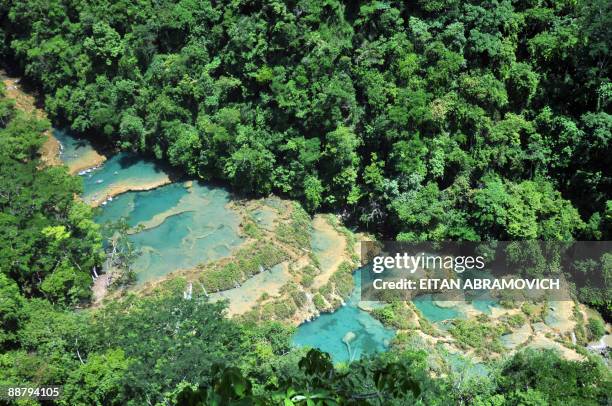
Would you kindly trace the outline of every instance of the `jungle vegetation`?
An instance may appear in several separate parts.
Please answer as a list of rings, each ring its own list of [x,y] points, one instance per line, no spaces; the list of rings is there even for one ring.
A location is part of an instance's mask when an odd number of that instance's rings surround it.
[[[360,225],[387,237],[414,240],[609,239],[612,221],[610,131],[610,52],[612,7],[607,0],[383,1],[296,0],[288,1],[158,1],[6,0],[0,6],[0,53],[45,94],[45,106],[51,118],[77,132],[119,147],[155,155],[198,177],[224,179],[239,192],[261,195],[273,192],[303,201],[308,210],[331,209]]]
[[[612,6],[607,0],[391,1],[155,1],[5,0],[0,3],[0,58],[45,95],[45,106],[52,122],[116,147],[154,155],[184,169],[189,175],[223,180],[244,194],[264,195],[273,192],[300,200],[309,211],[333,210],[347,220],[383,236],[409,240],[610,239],[612,221],[610,131],[610,29]],[[223,318],[223,304],[210,304],[203,298],[182,299],[180,280],[147,297],[130,296],[94,309],[81,309],[91,299],[91,270],[104,262],[103,240],[90,208],[74,198],[83,186],[62,167],[43,167],[37,154],[48,124],[18,111],[5,97],[0,98],[0,384],[64,385],[60,405],[275,404],[357,404],[594,405],[610,403],[610,370],[595,357],[573,363],[550,351],[523,351],[492,366],[490,375],[477,377],[440,369],[426,351],[401,349],[334,368],[326,354],[293,349],[290,344],[292,329],[276,322],[251,323]],[[589,325],[598,335],[601,326]]]

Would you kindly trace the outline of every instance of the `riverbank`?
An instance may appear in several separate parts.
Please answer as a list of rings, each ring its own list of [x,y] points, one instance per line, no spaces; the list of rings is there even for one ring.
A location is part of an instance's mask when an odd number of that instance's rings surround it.
[[[90,150],[83,154],[77,159],[67,165],[70,173],[74,176],[80,172],[88,170],[88,169],[100,167],[107,160],[106,156],[105,156],[94,150]]]
[[[81,171],[100,166],[106,161],[106,157],[93,149],[79,157],[79,159],[69,163],[65,163],[61,158],[62,152],[62,144],[55,136],[52,129],[43,132],[45,140],[40,149],[41,161],[47,166],[54,166],[66,164],[70,173],[74,175]],[[9,76],[6,71],[0,70],[0,78],[4,84],[6,89],[6,96],[14,101],[18,110],[34,115],[38,119],[48,120],[47,114],[40,105],[35,96],[23,88],[20,78]]]
[[[362,307],[378,317],[386,324],[394,325],[398,330],[398,336],[404,338],[393,343],[401,347],[410,341],[409,337],[419,336],[421,341],[432,349],[440,345],[447,351],[468,356],[478,362],[497,359],[525,348],[550,349],[557,351],[568,360],[585,360],[586,349],[576,343],[576,334],[580,334],[576,315],[581,305],[571,301],[556,302],[547,304],[516,303],[514,307],[506,308],[496,305],[484,312],[472,303],[466,302],[438,307],[439,303],[429,295],[428,307],[417,301],[387,305],[384,311],[377,312],[376,308]],[[430,307],[443,314],[451,310],[455,312],[455,316],[447,316],[443,319],[432,319]],[[426,310],[427,314],[420,310]]]
[[[0,78],[5,86],[6,97],[10,99],[14,100],[16,108],[21,111],[31,114],[38,119],[47,120],[47,116],[44,110],[37,105],[36,98],[23,89],[19,78],[11,77],[4,71],[0,69]],[[59,157],[61,146],[59,142],[53,135],[52,130],[46,130],[43,134],[46,139],[40,149],[41,159],[44,165],[48,166],[61,165],[62,163]]]
[[[359,293],[352,281],[352,272],[357,266],[355,237],[331,215],[307,216],[296,203],[272,197],[267,199],[234,201],[228,204],[240,217],[240,232],[245,242],[224,259],[206,263],[194,268],[172,272],[137,289],[142,294],[149,294],[165,286],[180,283],[189,294],[204,293],[213,301],[228,300],[227,316],[251,321],[276,320],[299,326],[301,343],[326,346],[316,338],[316,330],[327,331],[326,340],[336,340],[331,348],[345,358],[346,346],[341,340],[348,331],[364,340],[368,335],[367,330],[377,331],[383,327],[371,320],[386,305],[380,303],[350,302],[348,297]],[[585,358],[571,338],[576,326],[574,302],[562,302],[531,308],[521,303],[512,308],[504,308],[491,298],[480,298],[473,301],[450,302],[432,298],[402,304],[395,323],[389,324],[387,331],[396,331],[396,339],[387,338],[391,346],[406,346],[406,337],[416,337],[430,350],[440,347],[452,354],[462,354],[480,362],[498,358],[526,347],[555,349],[568,359],[577,360]],[[187,208],[177,203],[170,210],[152,215],[150,219],[141,223],[146,229],[158,227],[165,222],[168,214],[179,215]],[[279,257],[278,261],[263,265],[264,258],[258,257],[262,252],[266,258]],[[354,325],[343,319],[349,316],[361,321],[359,325]],[[366,340],[374,348],[387,348],[381,343],[375,344]],[[338,336],[340,326],[347,331]]]
[[[63,164],[67,166],[70,173],[74,175],[84,173],[100,167],[105,163],[107,159],[106,154],[104,154],[94,147],[90,141],[84,139],[76,138],[68,132],[64,130],[58,130],[53,130],[54,137],[58,140],[61,145],[60,158]]]
[[[66,165],[70,174],[74,175],[100,167],[107,161],[107,157],[93,147],[88,140],[78,140],[73,137],[68,138],[67,144],[73,144],[63,146],[60,140],[54,134],[55,130],[51,129],[44,132],[45,142],[40,148],[41,160],[46,166]],[[39,119],[47,120],[47,114],[40,106],[35,96],[24,89],[19,78],[10,76],[4,71],[0,69],[0,78],[6,87],[6,96],[14,101],[17,109],[32,115]],[[126,182],[112,186],[103,194],[87,201],[91,206],[96,207],[108,200],[128,191],[140,191],[153,189],[172,182],[170,174],[165,173],[160,179],[140,184],[131,184]]]

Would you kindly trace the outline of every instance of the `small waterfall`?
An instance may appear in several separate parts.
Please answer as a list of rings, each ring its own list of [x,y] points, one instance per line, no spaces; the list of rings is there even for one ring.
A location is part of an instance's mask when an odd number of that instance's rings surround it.
[[[354,332],[350,331],[346,333],[342,339],[342,341],[346,344],[349,358],[349,362],[352,362],[354,358],[355,354],[355,353],[351,351],[351,349],[350,342],[354,340],[356,338],[356,334]]]
[[[598,341],[587,346],[587,349],[591,351],[601,353],[601,354],[605,353],[607,347],[606,340],[605,341],[606,336],[604,336]]]
[[[203,290],[205,296],[208,297],[209,297],[209,295],[205,287],[202,283],[198,282],[202,289],[202,292]]]
[[[183,292],[184,299],[189,300],[193,299],[192,298],[193,288],[193,283],[190,283],[188,288],[187,291]]]

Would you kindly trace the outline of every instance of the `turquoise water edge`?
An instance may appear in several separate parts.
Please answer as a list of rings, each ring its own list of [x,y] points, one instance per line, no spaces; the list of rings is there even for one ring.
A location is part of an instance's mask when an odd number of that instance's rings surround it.
[[[240,219],[237,214],[227,208],[230,198],[229,192],[219,188],[212,188],[194,181],[190,187],[182,183],[173,183],[149,191],[129,192],[120,195],[105,205],[95,220],[101,223],[126,218],[128,225],[143,228],[129,236],[141,253],[135,264],[137,271],[137,281],[140,283],[159,278],[173,271],[193,268],[201,263],[229,256],[234,248],[243,241],[238,232]]]
[[[218,187],[213,187],[196,182],[175,182],[145,191],[128,191],[104,202],[94,219],[100,224],[124,218],[133,230],[130,238],[142,253],[136,262],[137,284],[157,279],[175,270],[192,268],[203,262],[229,256],[234,248],[243,243],[238,231],[240,217],[227,207],[231,200],[230,192]],[[386,350],[396,332],[384,326],[367,312],[358,307],[360,299],[361,269],[354,272],[355,288],[343,307],[331,313],[325,313],[313,320],[300,325],[293,339],[293,344],[298,347],[315,347],[330,353],[335,362],[345,362]],[[118,153],[98,167],[78,173],[84,180],[83,200],[96,199],[107,189],[121,184],[138,185],[154,182],[167,175],[158,163],[126,153]],[[76,138],[67,132],[56,130],[55,134],[62,145],[61,159],[68,164],[94,149],[88,141]],[[462,317],[460,312],[453,307],[438,307],[430,294],[415,299],[414,303],[426,318],[433,322]],[[325,236],[312,235],[313,250],[324,250],[332,241],[325,240]],[[473,300],[473,306],[484,313],[490,312],[491,300]],[[262,221],[266,221],[265,213],[261,213]]]
[[[316,347],[331,354],[335,362],[344,362],[354,359],[358,359],[362,356],[386,350],[395,333],[393,330],[385,328],[382,324],[367,312],[362,310],[357,307],[360,300],[361,278],[361,270],[357,270],[354,274],[355,287],[345,305],[332,313],[325,313],[314,320],[300,325],[294,337],[293,344],[299,347]],[[347,344],[343,340],[350,333],[354,334],[354,338]]]

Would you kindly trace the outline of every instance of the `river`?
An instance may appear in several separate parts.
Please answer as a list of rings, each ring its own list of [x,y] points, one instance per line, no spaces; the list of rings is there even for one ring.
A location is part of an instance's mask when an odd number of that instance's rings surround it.
[[[87,140],[79,139],[64,131],[54,130],[54,134],[62,145],[60,159],[84,180],[83,200],[100,208],[94,219],[100,224],[124,218],[134,231],[129,237],[142,253],[135,262],[137,285],[156,280],[174,271],[193,268],[201,263],[229,256],[244,241],[239,232],[240,216],[229,207],[232,197],[225,189],[182,179],[171,180],[168,169],[161,163],[124,152],[116,154],[106,159],[97,152]],[[316,347],[330,353],[335,362],[344,362],[387,349],[396,332],[384,326],[369,313],[359,308],[361,275],[358,269],[354,274],[355,289],[342,307],[333,312],[324,314],[299,326],[293,340],[295,347]],[[461,317],[461,313],[456,308],[439,306],[429,294],[414,301],[421,313],[432,322]],[[328,256],[336,242],[327,235],[313,231],[311,242],[314,254],[320,254],[322,265],[335,262]],[[223,292],[221,296],[235,301],[248,303],[255,300],[245,296],[245,289],[261,280],[279,277],[273,273],[259,275],[246,282],[242,288]],[[271,221],[263,211],[256,213],[264,224]],[[93,169],[87,166],[93,162]]]

